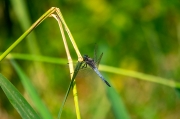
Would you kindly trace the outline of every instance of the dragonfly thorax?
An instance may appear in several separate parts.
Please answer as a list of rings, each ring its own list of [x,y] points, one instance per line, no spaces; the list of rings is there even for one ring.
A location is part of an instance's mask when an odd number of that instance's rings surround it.
[[[88,55],[83,55],[83,59],[84,59],[88,58]]]
[[[84,55],[83,57],[83,61],[86,61],[84,62],[89,61],[95,62],[94,61],[94,60],[87,55]]]

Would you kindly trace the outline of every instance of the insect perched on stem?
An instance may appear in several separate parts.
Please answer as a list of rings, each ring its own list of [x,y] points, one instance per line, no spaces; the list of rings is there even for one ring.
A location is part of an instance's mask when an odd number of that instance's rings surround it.
[[[109,87],[111,87],[109,83],[107,82],[99,71],[96,65],[96,62],[91,58],[87,55],[84,55],[83,58],[84,63],[85,62],[83,66],[83,67],[87,67],[87,65],[91,67],[98,75]],[[102,54],[103,54],[103,53],[102,52]],[[101,56],[102,58],[102,55]]]
[[[97,52],[96,51],[97,47],[95,47],[94,54],[94,59],[90,58],[88,55],[84,55],[83,58],[84,65],[81,67],[83,68],[87,67],[87,65],[91,67],[102,80],[110,87],[112,87],[110,85],[105,79],[99,71],[98,68],[98,66],[103,55],[103,52],[100,56],[98,60],[97,57]]]

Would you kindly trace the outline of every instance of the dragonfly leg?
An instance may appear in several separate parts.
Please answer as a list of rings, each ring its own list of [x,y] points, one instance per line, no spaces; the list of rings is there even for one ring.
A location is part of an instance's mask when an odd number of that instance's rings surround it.
[[[80,68],[82,69],[87,67],[87,63],[84,63],[82,67]]]

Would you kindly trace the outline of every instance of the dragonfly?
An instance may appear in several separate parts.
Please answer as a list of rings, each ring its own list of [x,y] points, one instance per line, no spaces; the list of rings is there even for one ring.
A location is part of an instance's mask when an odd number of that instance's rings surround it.
[[[96,73],[102,80],[102,81],[106,83],[107,86],[111,87],[111,86],[105,79],[99,71],[98,68],[99,63],[102,57],[103,53],[101,54],[98,60],[97,59],[96,55],[97,57],[96,53],[96,49],[95,47],[94,55],[94,59],[89,57],[88,55],[84,55],[83,58],[84,65],[82,65],[82,69],[83,68],[87,67],[87,65],[93,69]]]

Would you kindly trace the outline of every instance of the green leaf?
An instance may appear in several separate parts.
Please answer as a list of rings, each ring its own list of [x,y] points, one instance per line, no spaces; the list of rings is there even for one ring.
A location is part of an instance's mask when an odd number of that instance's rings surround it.
[[[175,81],[171,79],[171,80],[164,78],[156,76],[150,75],[147,74],[134,71],[122,69],[123,68],[118,68],[110,66],[104,65],[100,65],[100,68],[99,68],[101,71],[105,71],[111,73],[123,75],[132,77],[143,80],[156,83],[168,86],[174,88],[180,88],[180,83]]]
[[[59,111],[58,115],[58,119],[62,118],[61,117],[62,111],[63,109],[68,96],[71,88],[72,88],[76,77],[82,64],[84,63],[82,62],[77,61],[79,62],[76,64],[76,65],[73,76],[70,83],[67,91],[62,104]]]
[[[25,74],[23,71],[14,60],[11,59],[10,61],[11,63],[15,69],[20,78],[23,85],[25,89],[28,93],[32,100],[37,110],[43,119],[52,119],[52,116],[47,108],[41,100],[37,92],[36,91],[36,90],[32,84],[29,79]]]
[[[113,87],[107,89],[107,93],[109,100],[110,100],[113,111],[116,118],[117,119],[129,119],[129,117],[128,112],[127,112],[122,100],[121,99],[120,95],[119,95]]]
[[[37,114],[29,104],[19,92],[11,83],[8,79],[6,79],[1,73],[0,76],[0,85],[7,97],[11,103],[21,116],[24,119],[40,119],[40,118]]]

